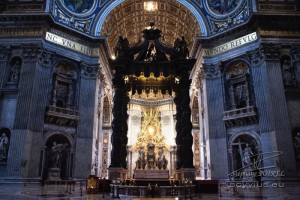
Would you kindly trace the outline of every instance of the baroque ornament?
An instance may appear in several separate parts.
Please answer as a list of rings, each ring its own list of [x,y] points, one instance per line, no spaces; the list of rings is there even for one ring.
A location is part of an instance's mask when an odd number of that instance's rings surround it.
[[[160,111],[159,111],[152,108],[148,109],[144,109],[142,112],[143,119],[142,120],[141,130],[139,134],[138,135],[137,143],[133,146],[133,151],[138,151],[142,148],[146,150],[147,150],[147,145],[150,143],[154,145],[155,149],[155,153],[158,153],[158,147],[162,148],[167,151],[170,151],[170,149],[165,143],[165,138],[162,134],[161,129],[161,122],[160,115],[161,115]]]
[[[67,9],[72,12],[77,13],[85,13],[91,10],[91,9],[95,4],[95,0],[61,0],[61,1],[65,7]]]
[[[208,7],[212,13],[223,15],[232,13],[233,12],[237,9],[239,8],[239,6],[244,2],[241,0],[226,0],[228,1],[220,0],[206,0]]]
[[[0,46],[0,60],[7,60],[9,56],[10,52],[10,51],[9,47],[5,46]]]
[[[98,67],[94,65],[94,66],[87,65],[87,64],[82,63],[80,64],[82,73],[81,73],[84,78],[96,78],[97,76]]]
[[[220,64],[211,64],[207,65],[204,65],[204,69],[206,77],[207,78],[216,78],[220,77]]]
[[[281,47],[281,45],[275,44],[263,44],[263,50],[265,55],[265,59],[268,60],[279,60],[280,58],[280,51],[279,51]]]
[[[51,66],[51,64],[54,54],[46,51],[44,50],[42,50],[39,55],[38,58],[39,63],[44,66]]]
[[[262,49],[260,48],[257,49],[253,51],[248,52],[248,56],[252,66],[259,66],[264,60],[264,54]]]
[[[40,50],[40,47],[36,45],[22,45],[23,49],[23,53],[22,58],[25,60],[32,60],[37,58],[39,54]]]

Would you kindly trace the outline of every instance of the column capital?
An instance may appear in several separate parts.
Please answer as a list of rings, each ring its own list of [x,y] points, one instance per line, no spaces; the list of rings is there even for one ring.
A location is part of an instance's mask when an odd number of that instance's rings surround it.
[[[8,60],[9,57],[11,52],[10,46],[2,46],[1,44],[0,49],[0,60]]]
[[[31,44],[27,45],[22,45],[23,52],[22,53],[22,59],[25,60],[36,60],[38,57],[41,51],[41,47],[37,45]]]
[[[205,74],[205,78],[208,79],[212,79],[219,78],[221,75],[220,69],[221,65],[221,63],[218,63],[214,64],[203,64],[203,66]]]
[[[262,46],[265,57],[265,60],[280,60],[280,51],[281,45],[275,44],[263,44]]]
[[[247,52],[251,65],[252,66],[260,66],[265,60],[265,58],[264,53],[262,48],[258,48],[252,51]]]
[[[88,79],[93,79],[97,78],[98,66],[99,65],[89,65],[85,63],[81,62],[80,64],[81,74],[82,77]]]
[[[38,56],[38,61],[42,66],[47,67],[51,67],[51,66],[53,59],[53,58],[55,54],[54,52],[50,52],[46,50],[41,50]]]
[[[298,45],[292,44],[291,47],[290,52],[292,60],[292,61],[296,62],[300,62],[300,45]]]

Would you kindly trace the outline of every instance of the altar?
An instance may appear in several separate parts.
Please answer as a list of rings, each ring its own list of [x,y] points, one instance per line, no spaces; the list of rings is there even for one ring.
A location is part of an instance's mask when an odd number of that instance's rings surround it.
[[[169,179],[169,170],[140,170],[136,169],[138,170],[134,170],[134,178],[137,179]]]

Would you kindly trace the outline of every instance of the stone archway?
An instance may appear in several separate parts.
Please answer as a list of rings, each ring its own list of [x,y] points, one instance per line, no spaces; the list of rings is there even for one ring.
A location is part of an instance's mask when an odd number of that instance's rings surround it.
[[[190,0],[177,0],[175,1],[186,7],[195,17],[199,26],[200,26],[201,34],[202,36],[206,36],[208,35],[208,31],[206,25],[205,19],[201,11],[196,7],[194,5]],[[111,11],[122,3],[126,1],[124,0],[119,0],[117,1],[112,1],[105,6],[103,8],[100,13],[96,18],[97,22],[94,27],[93,30],[95,36],[100,35],[103,25],[107,17]]]
[[[230,168],[229,166],[229,178],[233,179],[258,178],[255,176],[246,176],[244,172],[251,172],[257,170],[257,169],[263,167],[261,166],[257,166],[258,164],[260,165],[261,163],[256,162],[258,158],[261,153],[261,146],[259,137],[256,133],[250,132],[244,132],[236,134],[234,136],[230,138],[229,143],[229,148],[228,150],[230,163],[229,161]]]

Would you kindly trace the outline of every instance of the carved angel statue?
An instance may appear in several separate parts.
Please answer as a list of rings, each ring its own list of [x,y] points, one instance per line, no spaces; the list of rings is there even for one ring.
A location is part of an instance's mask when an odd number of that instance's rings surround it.
[[[127,38],[124,38],[121,36],[120,35],[116,45],[114,49],[115,55],[116,58],[125,56],[125,55],[127,52],[129,48],[129,42]]]
[[[176,39],[174,43],[174,47],[175,51],[177,51],[179,54],[180,58],[185,58],[189,57],[188,43],[186,41],[184,36],[183,35],[181,39],[179,38]]]

